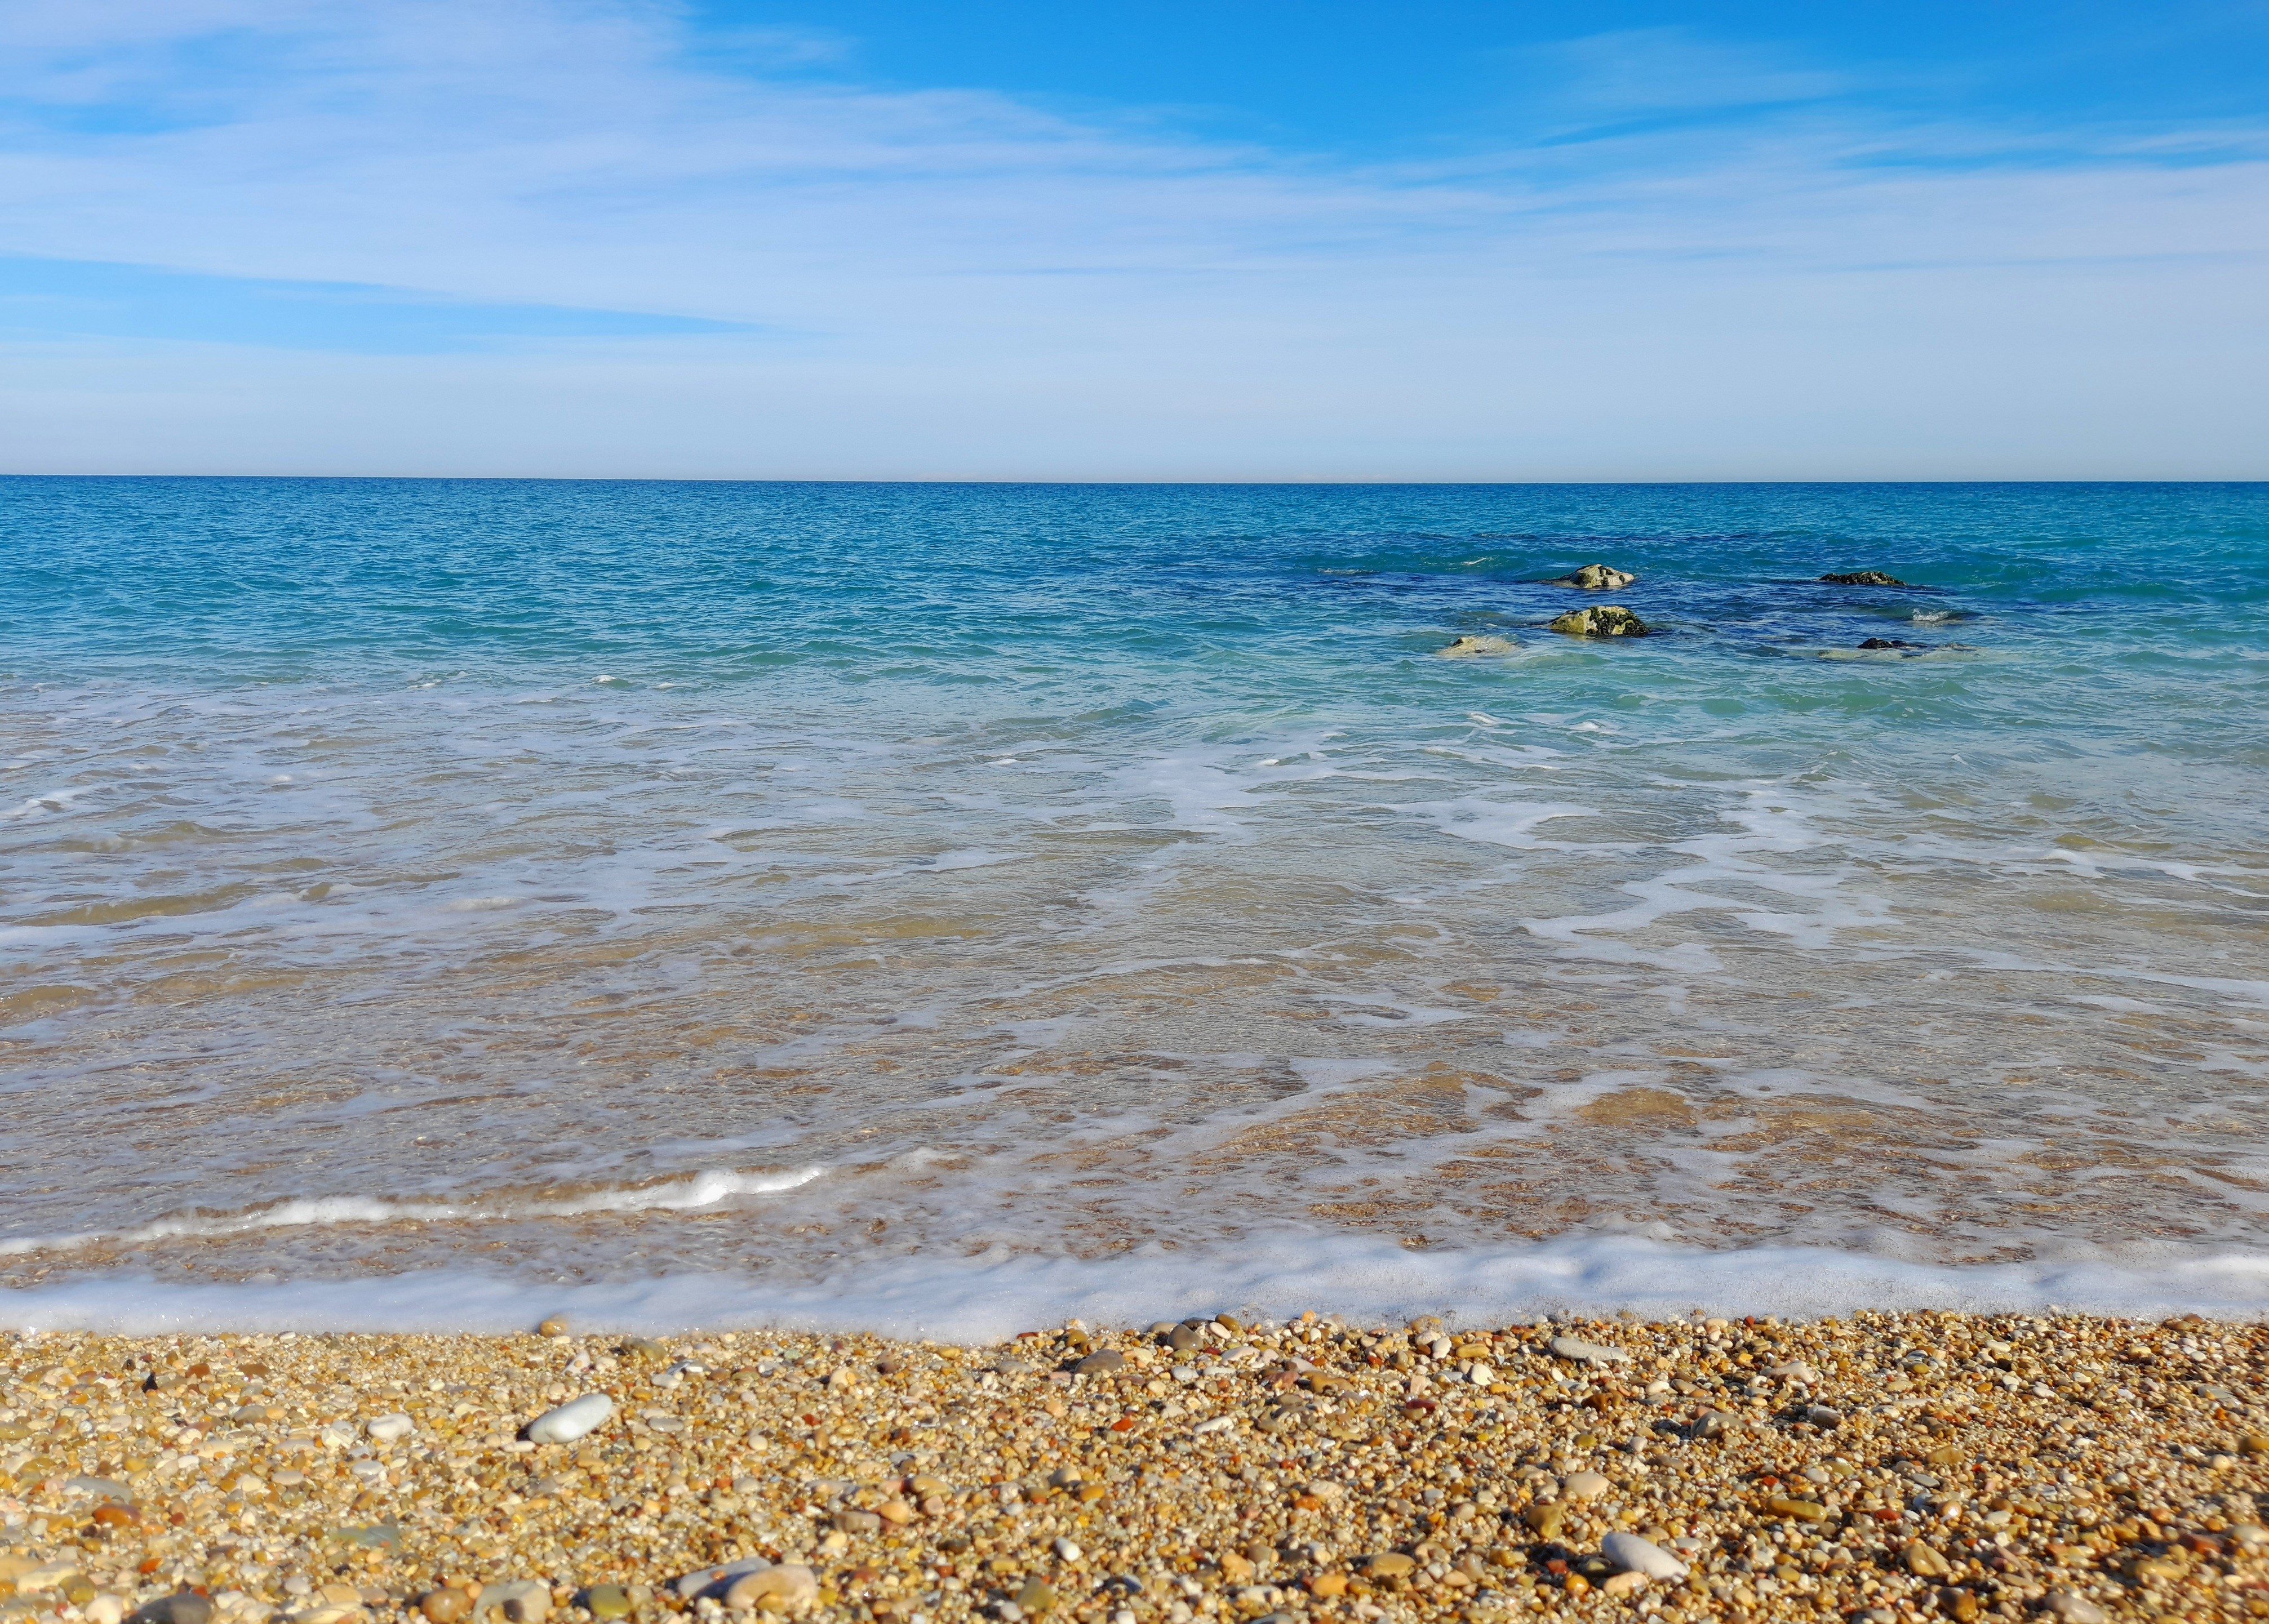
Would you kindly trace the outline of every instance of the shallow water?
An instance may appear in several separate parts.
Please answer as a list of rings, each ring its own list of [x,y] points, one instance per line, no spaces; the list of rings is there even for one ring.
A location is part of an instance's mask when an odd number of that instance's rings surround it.
[[[2268,486],[965,487],[423,482],[0,481],[0,1098],[7,1102],[0,1262],[18,1318],[201,1303],[270,1316],[348,1280],[356,1303],[472,1303],[702,1281],[663,1314],[846,1303],[886,1280],[915,1319],[1021,1280],[1229,1281],[1245,1297],[1333,1257],[1382,1305],[1473,1292],[1490,1268],[1539,1296],[1538,1259],[1614,1256],[1703,1301],[1770,1298],[1799,1247],[1822,1293],[1881,1291],[1885,1267],[1942,1295],[2215,1275],[2214,1305],[2246,1307],[2269,1229]],[[1624,602],[1663,635],[1578,643],[1542,629],[1564,607]],[[1641,574],[1605,595],[1540,584],[1595,558]],[[1874,567],[1918,589],[1822,586],[1822,572]],[[1460,634],[1512,639],[1505,655],[1442,659]]]

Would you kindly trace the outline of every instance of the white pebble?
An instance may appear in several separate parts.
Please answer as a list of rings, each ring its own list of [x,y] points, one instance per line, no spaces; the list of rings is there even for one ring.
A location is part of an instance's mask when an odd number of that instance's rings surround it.
[[[1689,1565],[1645,1538],[1625,1531],[1608,1533],[1602,1542],[1602,1554],[1618,1569],[1658,1579],[1675,1579],[1686,1576]]]
[[[565,1443],[581,1437],[610,1419],[616,1408],[612,1399],[604,1393],[586,1394],[547,1412],[528,1427],[527,1437],[534,1443]]]
[[[372,1441],[386,1443],[395,1442],[415,1431],[415,1424],[407,1414],[392,1413],[373,1419],[366,1423],[365,1430]]]

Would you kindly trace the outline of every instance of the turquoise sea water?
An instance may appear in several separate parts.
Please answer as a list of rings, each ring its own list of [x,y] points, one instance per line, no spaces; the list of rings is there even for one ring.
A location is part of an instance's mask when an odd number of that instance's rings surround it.
[[[12,479],[0,490],[0,1098],[7,1103],[1,1262],[21,1312],[122,1313],[127,1303],[423,1303],[441,1318],[573,1289],[664,1317],[796,1303],[951,1320],[952,1303],[1196,1281],[1263,1299],[1281,1282],[1400,1303],[1446,1294],[1734,1297],[1844,1291],[2163,1293],[2228,1307],[2269,1296],[2269,486],[1121,487]],[[1581,642],[1544,629],[1566,608],[1624,603],[1658,635]],[[1606,594],[1544,584],[1593,560],[1640,577]],[[1830,587],[1819,574],[1871,567],[1913,588]],[[1464,635],[1504,639],[1503,653],[1444,657]]]

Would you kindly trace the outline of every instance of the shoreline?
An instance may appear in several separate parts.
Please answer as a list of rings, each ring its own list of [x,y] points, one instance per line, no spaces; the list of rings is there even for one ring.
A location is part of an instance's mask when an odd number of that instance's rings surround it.
[[[1112,1325],[1228,1309],[1246,1317],[1297,1314],[1319,1303],[1376,1325],[1438,1312],[1454,1327],[1571,1314],[1662,1319],[1700,1312],[1811,1318],[1864,1310],[2098,1314],[2154,1321],[2192,1311],[2228,1320],[2269,1319],[2269,1252],[2144,1243],[2115,1251],[2084,1247],[2022,1262],[1936,1263],[1823,1245],[1692,1246],[1619,1234],[1572,1231],[1533,1244],[1410,1246],[1374,1232],[1260,1228],[1206,1250],[1149,1248],[1089,1259],[1057,1251],[875,1255],[824,1273],[776,1279],[733,1272],[673,1271],[636,1280],[574,1283],[451,1266],[318,1278],[167,1279],[111,1266],[0,1290],[0,1329],[146,1335],[238,1332],[506,1333],[565,1311],[583,1329],[659,1335],[702,1329],[860,1333],[975,1344],[1074,1316]],[[59,1254],[63,1270],[95,1260]]]
[[[839,1620],[1074,1618],[1089,1624],[1592,1617],[2017,1616],[2048,1609],[2064,1619],[2269,1617],[2269,1543],[2255,1509],[2269,1488],[2269,1329],[2244,1324],[1911,1311],[1815,1321],[1590,1320],[1444,1331],[1441,1322],[1184,1320],[1179,1329],[1045,1330],[985,1347],[776,1331],[645,1337],[567,1334],[8,1334],[0,1428],[0,1614],[197,1624],[362,1624],[731,1615],[724,1602]],[[612,1418],[571,1443],[528,1443],[525,1428],[558,1404],[595,1391],[612,1399]],[[676,1591],[686,1576],[738,1560],[773,1576],[728,1575]]]

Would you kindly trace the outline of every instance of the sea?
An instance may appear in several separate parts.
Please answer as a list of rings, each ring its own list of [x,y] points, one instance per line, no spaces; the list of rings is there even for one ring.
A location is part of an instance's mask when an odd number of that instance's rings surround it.
[[[1078,1316],[1119,1325],[1201,1312],[1819,1314],[1875,1306],[2259,1316],[2269,1293],[2269,484],[1102,485],[20,477],[0,484],[0,1322],[18,1328],[496,1330],[561,1312],[593,1327],[839,1326],[971,1340]],[[1575,639],[1548,623],[1601,602],[1635,611],[1645,638]],[[1637,575],[1606,593],[1551,584],[1591,562]]]

